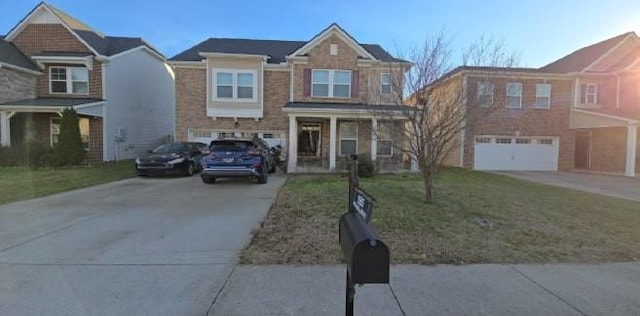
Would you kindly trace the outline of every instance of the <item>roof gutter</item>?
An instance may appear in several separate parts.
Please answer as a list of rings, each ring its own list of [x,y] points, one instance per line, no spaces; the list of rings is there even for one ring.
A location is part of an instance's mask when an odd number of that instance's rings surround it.
[[[266,55],[254,54],[246,54],[228,53],[224,53],[204,52],[199,52],[198,54],[203,57],[207,58],[208,57],[228,57],[239,58],[254,59],[259,58],[266,62],[266,61],[270,59],[270,56]]]

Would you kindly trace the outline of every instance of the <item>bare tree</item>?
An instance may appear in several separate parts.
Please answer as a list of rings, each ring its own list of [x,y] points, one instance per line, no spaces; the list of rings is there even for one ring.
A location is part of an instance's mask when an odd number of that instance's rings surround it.
[[[403,137],[405,142],[394,142],[394,147],[411,157],[421,172],[425,186],[424,196],[427,203],[433,200],[434,178],[445,160],[456,146],[460,144],[462,132],[480,118],[466,110],[470,102],[475,102],[475,93],[472,100],[468,96],[468,90],[461,76],[457,76],[461,71],[469,69],[488,77],[497,69],[513,66],[517,61],[517,53],[506,53],[504,42],[493,38],[482,38],[461,54],[462,60],[458,68],[454,68],[453,51],[445,33],[441,32],[435,36],[427,37],[422,47],[411,50],[405,59],[413,65],[404,75],[393,80],[394,105],[403,105],[401,112],[405,124],[394,124],[394,138]],[[392,111],[378,111],[374,113],[380,120],[390,120]],[[398,109],[394,112],[397,118]]]

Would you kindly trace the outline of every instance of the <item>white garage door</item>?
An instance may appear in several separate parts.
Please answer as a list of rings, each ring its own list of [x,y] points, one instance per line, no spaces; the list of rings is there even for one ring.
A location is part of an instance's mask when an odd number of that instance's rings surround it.
[[[260,138],[264,139],[267,144],[272,147],[276,145],[280,145],[284,148],[286,143],[285,134],[283,131],[234,131],[194,129],[190,129],[188,132],[188,141],[195,142],[200,142],[208,144],[213,140],[222,137],[227,137],[250,138],[256,133]]]
[[[474,169],[479,170],[518,170],[541,171],[556,171],[558,162],[559,137],[515,137],[493,136],[478,136],[475,138],[474,151]]]

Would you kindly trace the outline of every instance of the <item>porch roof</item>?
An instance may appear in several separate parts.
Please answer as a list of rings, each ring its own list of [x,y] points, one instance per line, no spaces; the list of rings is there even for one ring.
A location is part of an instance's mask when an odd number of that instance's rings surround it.
[[[3,103],[0,103],[0,107],[40,107],[44,108],[51,107],[71,107],[96,103],[104,102],[106,100],[94,98],[35,98],[33,99],[26,99],[15,101],[11,101]]]
[[[349,111],[354,110],[360,112],[363,110],[368,111],[397,111],[399,112],[413,109],[411,107],[403,105],[377,104],[367,104],[359,103],[355,104],[349,103],[328,103],[306,102],[288,102],[284,107],[285,111],[288,111],[285,109],[299,109],[306,110],[313,109],[320,110],[324,109],[332,111],[339,110],[345,111]]]
[[[609,108],[581,108],[576,110],[578,110],[591,113],[595,115],[599,115],[608,116],[619,119],[623,120],[640,121],[640,109],[635,108],[633,109]]]

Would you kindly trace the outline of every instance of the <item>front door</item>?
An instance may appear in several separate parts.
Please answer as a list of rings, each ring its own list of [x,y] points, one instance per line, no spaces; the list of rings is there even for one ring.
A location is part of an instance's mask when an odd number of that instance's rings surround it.
[[[575,150],[575,161],[574,161],[576,169],[589,169],[590,165],[590,157],[591,135],[590,131],[576,131]]]
[[[320,156],[321,152],[321,125],[318,123],[303,123],[299,125],[298,134],[298,156]]]

